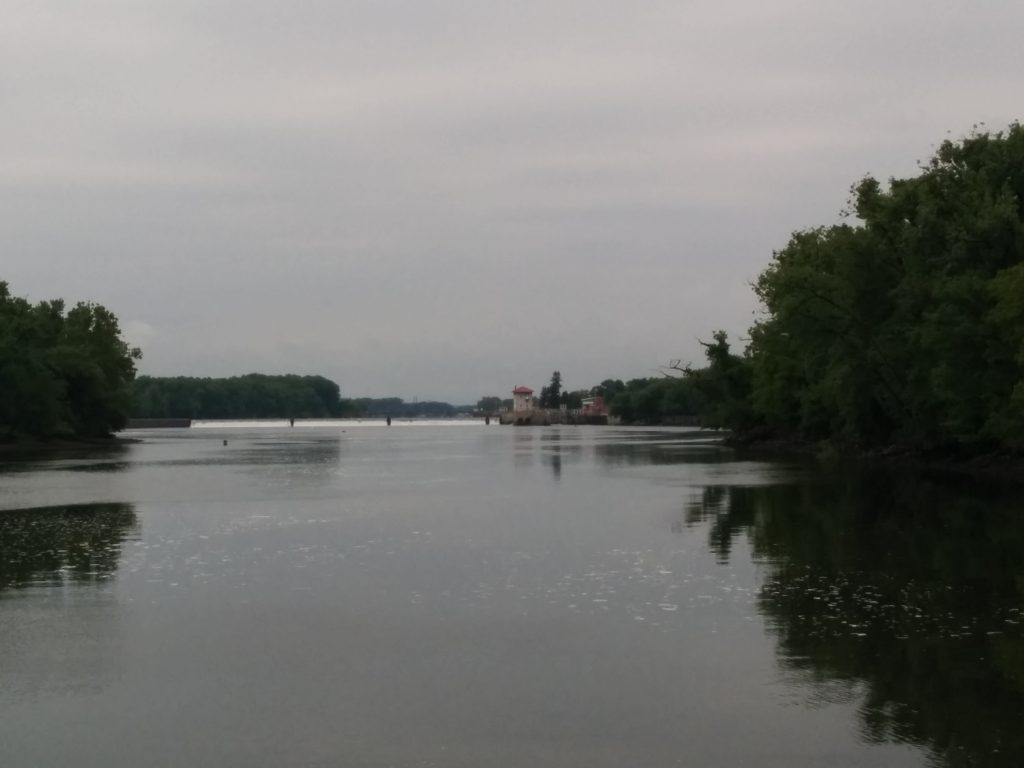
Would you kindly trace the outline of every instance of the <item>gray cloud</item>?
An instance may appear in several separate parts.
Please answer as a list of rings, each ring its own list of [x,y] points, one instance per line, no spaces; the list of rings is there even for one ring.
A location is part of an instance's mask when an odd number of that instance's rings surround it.
[[[337,378],[347,393],[467,400],[523,382],[538,386],[558,367],[571,387],[645,374],[672,358],[701,359],[696,338],[720,327],[742,336],[757,308],[747,286],[794,229],[833,222],[856,178],[910,174],[948,132],[960,136],[980,121],[998,130],[1017,117],[1024,8],[1017,3],[860,2],[444,2],[35,2],[7,8],[0,34],[0,231],[4,253],[0,273],[20,294],[97,299],[112,308],[145,351],[144,372],[221,375],[252,370],[318,372]]]

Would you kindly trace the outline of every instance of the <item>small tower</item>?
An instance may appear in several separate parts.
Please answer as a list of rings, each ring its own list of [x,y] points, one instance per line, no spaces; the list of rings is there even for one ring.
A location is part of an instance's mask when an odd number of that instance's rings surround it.
[[[513,398],[513,412],[518,413],[532,411],[534,406],[533,403],[533,390],[528,387],[519,385],[512,390]]]

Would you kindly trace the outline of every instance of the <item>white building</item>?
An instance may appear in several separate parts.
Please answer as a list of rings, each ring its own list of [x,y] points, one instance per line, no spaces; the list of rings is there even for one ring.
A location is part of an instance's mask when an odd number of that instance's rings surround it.
[[[513,398],[513,412],[517,412],[532,411],[534,407],[533,398],[533,390],[528,387],[522,386],[517,386],[512,390]]]

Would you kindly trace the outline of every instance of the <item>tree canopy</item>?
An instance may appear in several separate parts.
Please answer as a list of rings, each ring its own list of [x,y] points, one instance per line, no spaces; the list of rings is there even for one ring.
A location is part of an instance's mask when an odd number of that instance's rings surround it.
[[[959,142],[945,141],[917,177],[891,180],[886,188],[870,177],[853,187],[853,212],[860,221],[795,233],[756,282],[755,290],[767,313],[754,327],[746,361],[751,365],[750,406],[756,418],[772,430],[793,432],[813,439],[832,438],[864,447],[899,443],[922,448],[1024,448],[1024,128],[1016,124],[1003,133],[977,133]]]
[[[123,341],[116,316],[98,303],[80,302],[67,311],[61,299],[33,304],[23,298],[12,296],[7,283],[0,282],[0,438],[34,437],[39,438],[104,436],[123,427],[127,419],[130,402],[130,387],[141,352]]]
[[[546,386],[542,387],[538,403],[541,408],[549,408],[556,409],[560,407],[561,401],[561,392],[562,388],[561,375],[560,371],[553,371],[550,383]]]
[[[354,415],[352,403],[341,399],[339,385],[323,376],[268,375],[252,374],[228,378],[168,377],[164,378],[141,376],[134,383],[132,416],[139,418],[190,418],[199,419],[264,418],[321,418]]]
[[[131,416],[139,418],[246,419],[271,418],[383,418],[387,416],[398,418],[428,417],[445,418],[472,411],[472,406],[456,406],[446,402],[431,401],[407,402],[398,397],[341,399],[339,384],[322,376],[310,375],[268,375],[252,373],[228,378],[172,377],[139,376],[134,385]]]
[[[753,284],[764,313],[750,330],[749,344],[741,354],[733,352],[724,331],[716,331],[705,346],[707,365],[700,369],[674,362],[664,376],[626,382],[607,380],[595,388],[625,422],[666,423],[681,419],[741,432],[814,441],[825,440],[860,449],[892,446],[962,452],[1024,449],[1024,128],[1015,123],[1002,133],[975,133],[958,142],[945,141],[915,177],[881,183],[868,176],[853,186],[847,222],[795,232]]]
[[[470,413],[474,410],[472,405],[453,405],[447,402],[439,401],[426,401],[406,402],[401,398],[392,397],[388,398],[358,398],[352,401],[353,410],[351,415],[370,418],[391,416],[397,418],[415,418],[419,417],[434,418],[450,418],[462,413]]]

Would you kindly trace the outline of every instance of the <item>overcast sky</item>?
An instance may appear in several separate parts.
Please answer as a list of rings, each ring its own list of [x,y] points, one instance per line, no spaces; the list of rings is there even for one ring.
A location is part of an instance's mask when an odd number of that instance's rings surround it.
[[[718,327],[743,337],[758,307],[748,285],[796,229],[835,222],[858,178],[909,176],[943,138],[964,136],[976,122],[1002,129],[1024,112],[1024,4],[1017,0],[829,0],[493,2],[123,0],[5,0],[0,28],[0,276],[22,297],[96,300],[117,313],[128,338],[143,348],[142,373],[229,376],[253,371],[319,373],[337,380],[345,394],[473,402],[521,383],[539,388],[557,368],[570,388],[648,375],[673,358],[702,361],[698,340]]]

